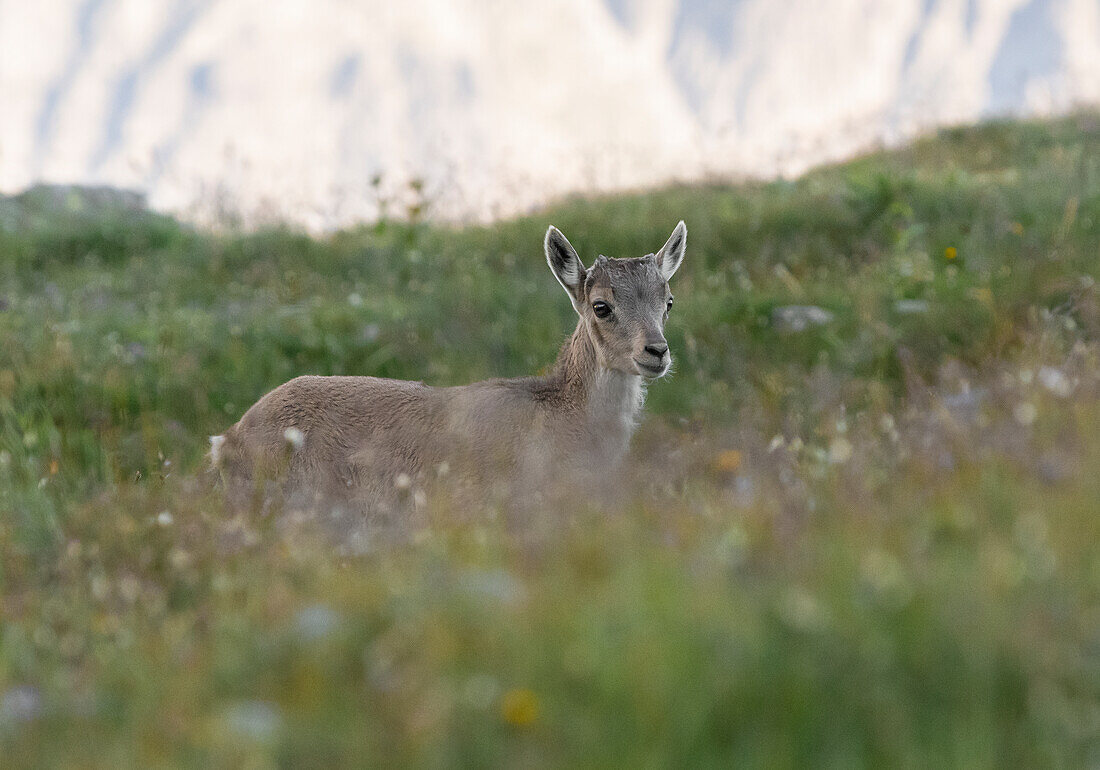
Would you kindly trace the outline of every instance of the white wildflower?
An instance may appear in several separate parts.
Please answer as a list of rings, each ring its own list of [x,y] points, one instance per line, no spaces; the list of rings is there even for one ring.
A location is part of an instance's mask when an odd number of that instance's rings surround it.
[[[1022,402],[1017,404],[1013,411],[1014,419],[1021,425],[1027,426],[1033,424],[1037,416],[1037,409],[1034,404],[1027,402]]]
[[[1038,380],[1043,387],[1057,397],[1064,398],[1068,397],[1072,392],[1074,388],[1073,384],[1067,376],[1060,370],[1054,367],[1044,366],[1038,370]]]
[[[247,700],[233,704],[224,711],[223,716],[224,722],[231,732],[236,733],[239,737],[259,742],[267,742],[273,740],[281,730],[283,723],[281,712],[275,704],[264,701]]]
[[[303,608],[297,614],[295,618],[295,627],[299,634],[304,638],[310,641],[317,641],[328,636],[340,627],[342,620],[340,614],[326,606],[319,604],[314,604]]]
[[[288,427],[284,432],[284,440],[295,449],[300,449],[304,446],[305,436],[301,430],[295,427]]]
[[[838,436],[831,441],[829,446],[828,457],[830,463],[835,464],[844,464],[851,458],[853,451],[852,444],[845,438]]]

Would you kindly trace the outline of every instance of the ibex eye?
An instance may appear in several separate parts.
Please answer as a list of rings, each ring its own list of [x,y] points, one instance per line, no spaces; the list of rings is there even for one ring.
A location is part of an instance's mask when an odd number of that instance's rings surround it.
[[[593,311],[598,318],[606,318],[612,313],[612,307],[603,301],[597,301],[593,303]]]

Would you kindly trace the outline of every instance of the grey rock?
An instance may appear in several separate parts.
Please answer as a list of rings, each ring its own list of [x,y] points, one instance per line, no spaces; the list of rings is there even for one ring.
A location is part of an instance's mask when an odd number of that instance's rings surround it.
[[[818,327],[830,323],[834,317],[833,313],[818,306],[805,305],[778,306],[771,311],[771,323],[774,328],[786,332],[801,332],[812,327]]]
[[[4,692],[0,697],[0,726],[28,722],[38,717],[42,711],[42,696],[38,689],[30,686],[16,686]]]
[[[930,307],[927,300],[919,299],[902,299],[894,302],[894,309],[896,313],[903,315],[917,315],[927,313]]]

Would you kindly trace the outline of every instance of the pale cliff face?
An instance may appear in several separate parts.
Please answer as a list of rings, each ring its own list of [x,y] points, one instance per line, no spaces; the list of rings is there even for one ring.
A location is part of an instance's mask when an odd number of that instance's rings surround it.
[[[726,4],[687,0],[554,0],[538,4],[452,0],[342,2],[338,0],[0,0],[0,191],[11,192],[38,180],[108,184],[146,189],[154,206],[201,220],[217,218],[224,207],[244,213],[247,222],[278,217],[319,229],[377,216],[379,197],[392,200],[391,214],[413,200],[408,180],[422,179],[436,216],[483,219],[518,212],[570,191],[623,189],[712,175],[788,175],[877,143],[898,141],[927,126],[974,120],[995,111],[1043,112],[1100,99],[1100,6],[1093,0],[902,0],[888,3],[852,0],[742,0]]]

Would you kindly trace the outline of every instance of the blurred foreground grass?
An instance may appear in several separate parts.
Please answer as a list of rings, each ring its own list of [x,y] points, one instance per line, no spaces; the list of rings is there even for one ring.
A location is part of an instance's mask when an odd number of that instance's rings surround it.
[[[677,188],[639,195],[569,202],[527,219],[462,230],[388,222],[318,240],[278,229],[251,235],[197,233],[162,216],[26,197],[0,205],[0,759],[2,766],[466,765],[1091,766],[1100,763],[1100,244],[1100,118],[1087,114],[1054,123],[1003,123],[944,132],[908,148],[817,171],[795,182]],[[541,233],[554,222],[584,255],[636,256],[658,247],[681,216],[689,225],[689,254],[672,287],[678,299],[669,327],[677,374],[651,387],[646,421],[635,440],[634,482],[611,509],[584,505],[519,522],[492,511],[434,510],[431,523],[352,555],[310,526],[227,516],[201,470],[206,435],[223,429],[263,392],[299,373],[372,374],[447,384],[532,372],[551,363],[573,314],[540,255]]]

